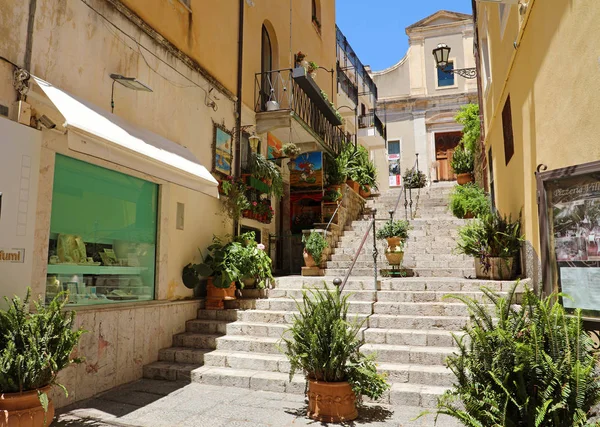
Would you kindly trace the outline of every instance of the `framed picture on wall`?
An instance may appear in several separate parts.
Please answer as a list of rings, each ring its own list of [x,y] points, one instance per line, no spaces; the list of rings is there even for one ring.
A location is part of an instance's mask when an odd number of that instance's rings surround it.
[[[213,172],[228,176],[233,174],[232,173],[233,154],[232,156],[233,140],[232,133],[223,125],[214,122],[213,149]]]

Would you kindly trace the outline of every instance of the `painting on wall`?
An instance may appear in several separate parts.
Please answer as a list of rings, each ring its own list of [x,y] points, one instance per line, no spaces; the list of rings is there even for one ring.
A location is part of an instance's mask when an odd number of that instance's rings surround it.
[[[298,156],[294,161],[290,162],[290,192],[301,192],[322,191],[323,187],[323,152],[307,152]]]
[[[282,149],[282,143],[279,139],[269,132],[267,134],[268,147],[267,156],[268,159],[277,159],[283,156]]]
[[[214,122],[213,158],[213,171],[227,176],[232,174],[232,165],[233,157],[232,152],[233,140],[231,132],[225,128],[225,126]]]

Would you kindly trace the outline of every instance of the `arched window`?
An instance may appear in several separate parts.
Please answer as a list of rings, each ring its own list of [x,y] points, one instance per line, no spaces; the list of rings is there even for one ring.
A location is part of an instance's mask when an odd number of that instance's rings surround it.
[[[273,53],[271,39],[267,29],[264,24],[262,27],[261,48],[261,74],[262,78],[261,89],[261,99],[262,109],[266,110],[266,104],[269,99],[271,93],[271,89],[275,89],[272,84],[273,80],[272,78],[273,62]]]
[[[312,4],[312,21],[318,29],[320,32],[321,26],[320,4],[319,0],[311,0]]]

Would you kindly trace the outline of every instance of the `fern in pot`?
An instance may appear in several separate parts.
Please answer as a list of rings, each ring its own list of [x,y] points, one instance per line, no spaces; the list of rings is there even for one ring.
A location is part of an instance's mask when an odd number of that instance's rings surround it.
[[[66,389],[55,381],[59,372],[73,363],[80,363],[82,359],[72,358],[72,353],[84,331],[82,329],[74,330],[75,312],[63,310],[68,300],[67,293],[61,292],[46,306],[40,301],[34,303],[34,311],[29,310],[30,289],[23,301],[16,296],[10,301],[5,298],[9,305],[7,310],[0,310],[0,425],[30,427],[49,426],[54,416],[54,407],[48,393],[53,385],[58,385],[67,393]]]
[[[302,242],[304,245],[303,255],[306,267],[311,267],[320,266],[323,261],[323,255],[325,250],[329,245],[322,233],[315,231],[311,231],[309,235],[304,234],[302,237]]]
[[[360,352],[363,341],[358,337],[364,322],[348,318],[348,295],[342,297],[337,289],[330,291],[326,285],[324,290],[313,290],[303,293],[303,300],[297,303],[299,313],[294,316],[292,325],[282,339],[284,351],[290,363],[290,381],[298,370],[303,372],[308,382],[308,417],[323,422],[345,422],[357,418],[356,399],[364,395],[372,399],[379,399],[389,387],[384,376],[377,373],[374,355],[367,356]],[[331,400],[322,396],[332,396]]]

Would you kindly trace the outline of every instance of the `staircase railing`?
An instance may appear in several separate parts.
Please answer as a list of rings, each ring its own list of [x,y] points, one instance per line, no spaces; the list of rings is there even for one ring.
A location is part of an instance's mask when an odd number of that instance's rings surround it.
[[[373,250],[372,252],[374,264],[374,269],[373,273],[374,279],[374,290],[378,291],[378,277],[377,260],[379,253],[376,242],[376,217],[377,209],[372,209],[372,217],[366,229],[359,246],[353,257],[352,263],[348,269],[343,280],[335,279],[334,283],[338,288],[340,292],[344,289],[370,233],[372,232],[373,238]],[[410,220],[414,218],[412,210],[413,203],[412,196],[412,188],[408,186],[403,182],[400,192],[396,200],[394,208],[388,212],[390,215],[390,220],[393,220],[403,195],[404,197],[405,219],[409,220],[408,209],[410,206]],[[419,172],[418,158],[418,154],[416,154],[416,159],[412,169],[410,170]],[[407,198],[407,187],[410,194],[409,198]]]

